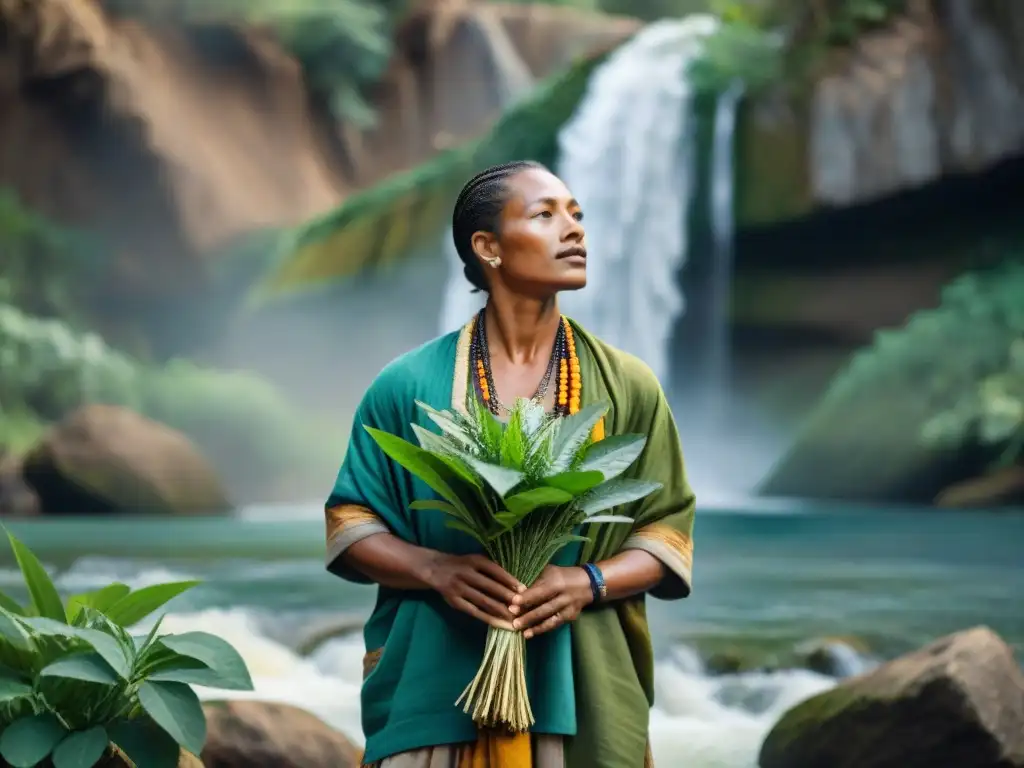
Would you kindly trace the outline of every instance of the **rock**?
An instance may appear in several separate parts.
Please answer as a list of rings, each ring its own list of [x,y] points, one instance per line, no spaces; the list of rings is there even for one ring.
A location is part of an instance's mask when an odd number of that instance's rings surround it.
[[[938,507],[960,508],[974,508],[1024,505],[1024,465],[1016,465],[998,470],[982,477],[953,484],[939,493],[934,501]]]
[[[869,651],[866,644],[858,638],[840,637],[827,637],[799,645],[795,650],[802,665],[812,671],[832,677],[846,677],[863,672],[866,664],[865,659]]]
[[[204,703],[208,728],[207,740],[201,756],[204,768],[359,768],[362,752],[350,743],[344,735],[336,731],[308,712],[288,705],[255,701],[225,701]]]
[[[341,615],[326,618],[303,628],[303,633],[294,645],[296,652],[303,657],[311,655],[326,643],[332,640],[348,636],[361,630],[365,622],[364,617],[355,615]]]
[[[177,431],[125,409],[113,406],[93,405],[78,409],[53,427],[25,457],[23,473],[26,482],[38,495],[45,514],[118,513],[155,513],[194,514],[223,512],[231,507],[220,481],[207,461],[188,439]]]
[[[759,768],[932,768],[949,765],[958,768],[1019,768],[1024,765],[1024,675],[1009,646],[987,627],[977,627],[946,637],[807,700],[787,712],[768,735],[760,750]]]
[[[22,473],[22,463],[19,457],[12,455],[0,456],[0,518],[9,517],[29,517],[37,515],[42,511],[39,499],[35,492],[24,480]]]

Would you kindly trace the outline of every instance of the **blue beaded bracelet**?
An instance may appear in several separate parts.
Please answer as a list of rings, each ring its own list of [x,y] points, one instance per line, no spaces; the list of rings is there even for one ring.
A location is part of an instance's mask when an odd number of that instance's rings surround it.
[[[593,594],[594,603],[602,602],[607,597],[607,587],[601,570],[594,563],[584,563],[583,567],[589,578]]]

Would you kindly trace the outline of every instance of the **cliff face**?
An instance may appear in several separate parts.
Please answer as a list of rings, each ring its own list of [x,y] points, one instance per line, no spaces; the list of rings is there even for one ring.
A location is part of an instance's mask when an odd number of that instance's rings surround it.
[[[85,225],[100,232],[114,249],[111,277],[119,292],[143,301],[186,291],[201,277],[197,254],[253,227],[301,221],[338,202],[344,190],[343,178],[332,158],[331,142],[306,97],[299,68],[270,41],[254,33],[231,29],[148,29],[130,21],[110,18],[91,0],[0,0],[0,74],[0,184],[15,188],[29,205],[61,221]]]
[[[915,0],[906,16],[858,41],[854,46],[830,55],[809,93],[794,101],[768,97],[750,107],[742,132],[743,165],[748,180],[741,195],[741,217],[745,223],[764,223],[793,218],[820,207],[842,207],[868,202],[955,174],[977,172],[1024,151],[1024,5],[1008,0]]]

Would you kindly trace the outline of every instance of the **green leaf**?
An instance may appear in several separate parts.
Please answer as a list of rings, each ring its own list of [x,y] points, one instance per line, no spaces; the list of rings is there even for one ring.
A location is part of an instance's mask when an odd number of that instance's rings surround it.
[[[624,478],[620,476],[598,487],[580,499],[580,509],[583,515],[588,518],[613,507],[629,503],[645,497],[662,488],[661,483]]]
[[[494,515],[496,521],[506,530],[510,529],[520,522],[526,515],[540,507],[553,506],[558,506],[572,501],[573,495],[559,489],[546,487],[538,487],[509,497],[503,500],[507,510]]]
[[[642,435],[615,435],[606,437],[590,446],[586,452],[582,463],[579,468],[580,471],[596,471],[602,473],[605,480],[610,480],[618,476],[634,463],[642,452],[648,439]]]
[[[456,441],[466,448],[471,448],[474,442],[468,429],[461,416],[448,411],[439,411],[417,400],[416,405],[422,409],[426,414],[441,430],[443,434]]]
[[[105,660],[98,653],[92,652],[80,653],[57,660],[43,668],[39,673],[40,677],[57,677],[84,681],[108,685],[112,685],[118,682],[118,675]]]
[[[27,650],[32,648],[32,643],[31,638],[21,623],[19,618],[9,613],[4,609],[0,607],[0,637],[18,650]]]
[[[8,531],[10,544],[22,573],[32,601],[32,605],[37,615],[62,622],[66,621],[64,605],[52,581],[40,562],[30,550]]]
[[[635,520],[627,516],[619,515],[595,515],[582,520],[583,524],[600,524],[604,523],[625,524],[631,524],[635,522]]]
[[[594,427],[609,409],[610,405],[606,400],[587,406],[574,414],[564,417],[560,420],[559,427],[553,446],[553,458],[551,466],[551,474],[559,474],[571,468],[572,462],[577,452],[589,438]]]
[[[410,510],[423,511],[440,511],[450,515],[458,519],[462,519],[459,511],[455,506],[445,501],[436,499],[430,499],[426,500],[419,500],[413,501],[410,505]]]
[[[89,607],[104,613],[116,603],[130,593],[130,588],[126,584],[116,582],[97,590],[73,596],[69,598],[66,609],[68,623],[74,621],[82,607]]]
[[[468,535],[481,544],[486,544],[492,537],[488,535],[486,531],[481,531],[476,529],[469,524],[457,519],[446,521],[445,526],[460,531]]]
[[[0,592],[0,608],[1,608],[17,616],[24,616],[24,609],[14,600],[2,592]]]
[[[504,496],[523,481],[524,477],[521,472],[493,464],[488,463],[467,456],[467,462],[499,496]]]
[[[50,619],[39,617],[31,617],[20,620],[28,627],[40,635],[75,638],[83,641],[93,648],[114,671],[121,677],[127,679],[130,671],[130,665],[124,651],[118,641],[113,637],[99,630],[75,627]]]
[[[177,596],[201,583],[197,581],[181,581],[148,586],[132,592],[119,600],[103,612],[110,620],[123,627],[130,627],[145,618]]]
[[[141,684],[138,691],[139,702],[146,713],[181,746],[196,755],[201,754],[206,737],[206,723],[205,716],[198,698],[195,693],[187,684],[174,682],[154,682],[148,681]]]
[[[161,637],[159,642],[165,647],[181,656],[199,661],[212,671],[218,681],[216,687],[224,689],[250,691],[254,689],[250,674],[244,661],[236,649],[223,639],[208,633],[196,631]]]
[[[0,667],[0,703],[9,701],[31,695],[33,691],[32,687],[25,682],[17,672]]]
[[[543,484],[570,493],[574,497],[582,495],[601,484],[606,478],[600,471],[584,471],[571,471],[543,478]]]
[[[66,730],[52,713],[43,713],[19,719],[7,727],[0,736],[0,754],[12,768],[32,768],[51,754],[54,748],[65,736]]]
[[[399,437],[383,431],[363,426],[385,454],[409,472],[421,480],[429,487],[460,510],[463,515],[472,516],[466,502],[467,497],[472,501],[478,495],[449,467],[427,451]]]
[[[92,768],[102,757],[109,743],[107,732],[102,726],[96,726],[87,730],[73,733],[66,737],[53,751],[52,760],[54,768]]]
[[[147,717],[141,717],[129,720],[121,720],[107,728],[111,741],[137,766],[148,768],[177,768],[180,755],[180,749],[176,741]]]

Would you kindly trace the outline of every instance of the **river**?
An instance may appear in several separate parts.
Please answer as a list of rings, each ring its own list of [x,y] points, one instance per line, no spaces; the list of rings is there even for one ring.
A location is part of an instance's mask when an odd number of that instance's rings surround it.
[[[659,768],[754,768],[760,740],[783,711],[803,698],[833,685],[836,679],[800,668],[790,661],[801,645],[822,638],[851,638],[837,649],[836,661],[843,672],[854,672],[952,631],[979,624],[990,626],[1020,651],[1024,649],[1024,562],[1019,549],[1024,537],[1024,515],[827,507],[811,504],[754,502],[701,510],[696,527],[695,589],[691,598],[677,602],[650,601],[650,618],[659,659],[657,701],[652,717],[652,741]],[[292,650],[326,617],[349,616],[356,622],[371,609],[373,589],[341,582],[322,569],[323,521],[316,505],[249,509],[230,519],[40,519],[7,523],[52,569],[62,592],[80,592],[118,579],[134,587],[166,580],[201,578],[205,583],[169,604],[168,631],[200,628],[224,636],[239,648],[253,672],[257,697],[301,704],[360,742],[358,692],[363,647],[358,633],[330,641],[303,659]],[[19,597],[20,577],[6,548],[0,560],[0,589]],[[707,671],[707,660],[745,660],[761,670],[717,675]]]

